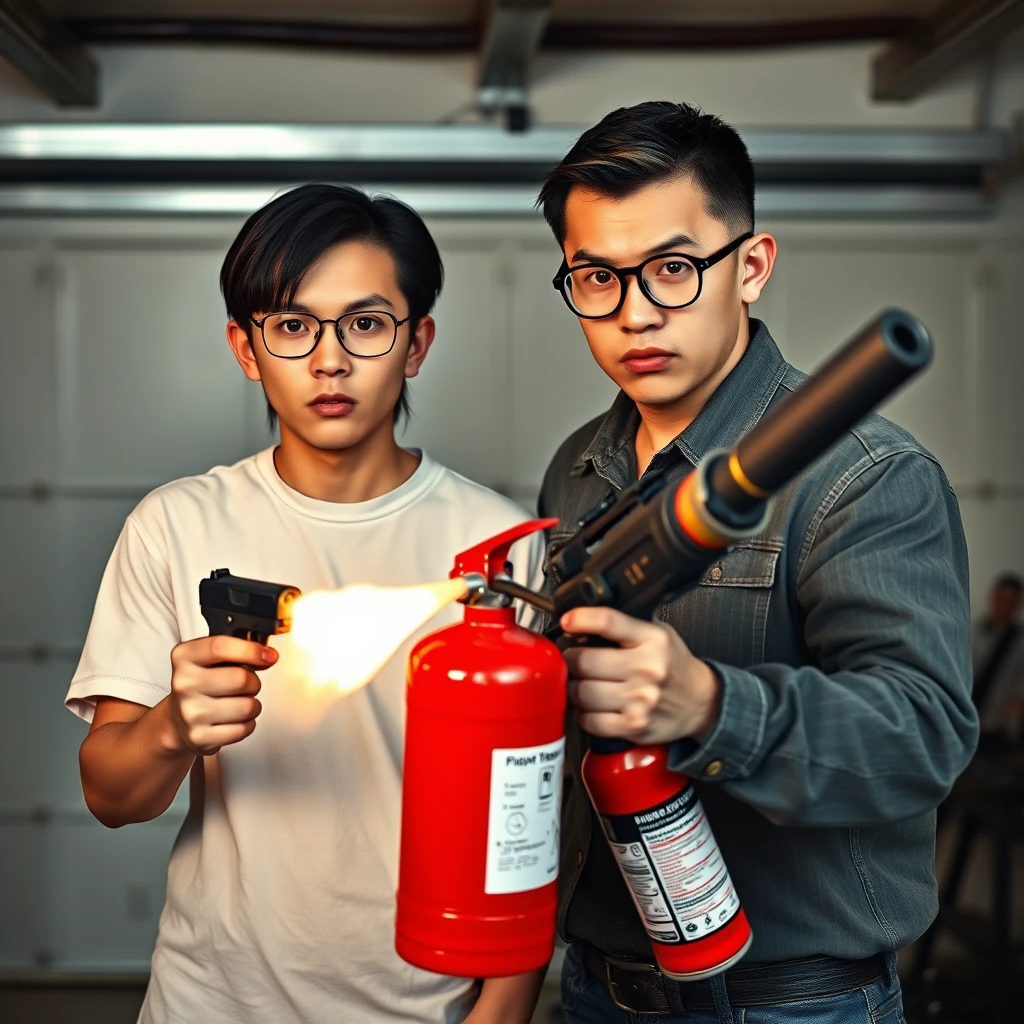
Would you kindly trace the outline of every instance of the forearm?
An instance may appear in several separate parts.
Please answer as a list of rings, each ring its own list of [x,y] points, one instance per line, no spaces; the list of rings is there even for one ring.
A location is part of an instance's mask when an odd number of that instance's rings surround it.
[[[467,1019],[465,1024],[528,1024],[534,1012],[547,967],[537,971],[514,976],[485,979],[477,1002]]]
[[[82,744],[79,757],[84,796],[89,809],[100,822],[111,828],[155,818],[166,810],[193,764],[195,755],[184,748],[171,719],[169,697],[131,721],[112,721],[93,729]]]
[[[798,668],[775,664],[744,670],[722,665],[715,666],[722,677],[722,705],[718,721],[701,744],[674,744],[672,767],[722,784],[734,795],[782,825],[859,826],[904,819],[935,808],[972,755],[976,739],[976,723],[969,709],[953,698],[951,690],[911,669],[878,668],[872,671],[827,673],[809,666]]]

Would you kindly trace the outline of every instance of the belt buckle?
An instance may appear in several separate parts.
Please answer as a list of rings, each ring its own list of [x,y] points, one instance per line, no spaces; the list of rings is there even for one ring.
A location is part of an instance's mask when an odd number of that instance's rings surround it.
[[[612,968],[616,967],[620,972],[653,975],[660,975],[660,971],[652,965],[632,963],[627,967],[612,962],[608,957],[604,957],[606,987],[616,1008],[627,1012],[649,1016],[668,1016],[673,1012],[669,1006],[664,1010],[641,1010],[627,1004],[620,1002],[617,992],[619,987],[612,977]]]

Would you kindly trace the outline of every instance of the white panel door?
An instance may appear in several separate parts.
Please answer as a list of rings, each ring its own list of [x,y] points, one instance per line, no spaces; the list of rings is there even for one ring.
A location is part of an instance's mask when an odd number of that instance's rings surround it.
[[[61,635],[64,581],[56,555],[56,503],[52,501],[33,501],[26,497],[0,498],[0,569],[3,579],[3,596],[0,600],[0,647],[26,648],[31,645],[52,642]]]
[[[84,811],[78,764],[78,751],[88,727],[62,705],[73,667],[68,661],[55,659],[39,664],[21,661],[0,661],[0,702],[7,726],[3,728],[0,744],[0,807],[24,812],[31,808],[46,808],[49,812],[72,809]],[[0,887],[10,876],[0,875]]]
[[[155,943],[158,920],[166,892],[166,875],[171,849],[182,819],[180,814],[170,810],[153,821],[110,831],[86,815],[55,820],[51,827],[51,938],[56,966],[66,971],[137,971],[146,969]]]
[[[980,478],[998,485],[1021,487],[1024,483],[1024,248],[1007,246],[987,255],[986,264],[979,276],[982,285],[985,307],[985,330],[979,355],[979,383],[977,463]]]
[[[13,973],[34,971],[49,966],[49,895],[51,871],[48,859],[47,826],[31,819],[28,815],[12,815],[0,813],[0,933],[0,970]]]
[[[50,478],[53,471],[53,413],[58,400],[52,332],[52,265],[44,254],[27,245],[0,248],[0,427],[0,484],[23,484]]]
[[[149,487],[179,476],[201,472],[218,463],[231,463],[246,454],[246,380],[223,339],[226,316],[217,285],[222,252],[209,248],[174,248],[154,242],[144,247],[66,249],[61,256],[62,274],[56,369],[62,385],[58,412],[61,476],[65,482]]]
[[[101,495],[86,498],[65,497],[55,503],[55,535],[53,542],[55,560],[59,568],[61,584],[59,592],[50,594],[55,610],[59,612],[60,639],[63,644],[78,647],[84,642],[103,572],[125,520],[141,496],[141,490],[136,494],[113,494],[108,497]]]

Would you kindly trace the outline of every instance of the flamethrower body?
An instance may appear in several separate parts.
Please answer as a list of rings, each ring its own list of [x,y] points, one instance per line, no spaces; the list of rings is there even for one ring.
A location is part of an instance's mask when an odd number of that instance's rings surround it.
[[[712,452],[684,480],[670,484],[663,476],[648,476],[586,515],[577,533],[551,555],[550,565],[557,583],[551,598],[532,602],[554,617],[547,635],[562,647],[605,644],[600,638],[564,635],[558,621],[567,610],[584,605],[606,605],[643,620],[700,582],[707,568],[734,544],[764,530],[770,498],[929,360],[933,351],[929,334],[917,319],[892,309],[870,324],[745,435],[731,451]],[[700,979],[726,970],[743,956],[752,941],[751,931],[690,779],[668,769],[668,746],[637,746],[622,740],[590,737],[582,768],[583,780],[664,974],[682,980]]]
[[[291,628],[292,606],[301,593],[296,587],[232,576],[227,568],[212,571],[210,578],[202,580],[199,585],[199,599],[202,613],[208,624],[210,635],[228,635],[265,644],[269,636],[289,632]]]
[[[495,578],[503,575],[512,542],[555,521],[527,522],[458,556],[451,577],[464,576],[470,588],[464,620],[424,637],[409,658],[399,879],[396,921],[396,952],[409,963],[438,973],[479,978],[519,974],[542,967],[552,957],[555,934],[559,830],[567,677],[565,661],[554,643],[517,625],[511,601],[494,592]]]

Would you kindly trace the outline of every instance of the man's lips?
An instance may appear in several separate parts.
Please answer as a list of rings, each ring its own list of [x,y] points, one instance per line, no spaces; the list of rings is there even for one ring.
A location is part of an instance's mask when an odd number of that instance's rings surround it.
[[[630,371],[634,373],[650,373],[664,369],[674,357],[672,353],[658,348],[651,347],[642,349],[632,349],[626,352],[621,359],[621,363]]]
[[[348,415],[355,407],[356,401],[348,396],[340,393],[323,393],[315,398],[309,403],[309,407],[320,416],[331,417],[338,417]]]

